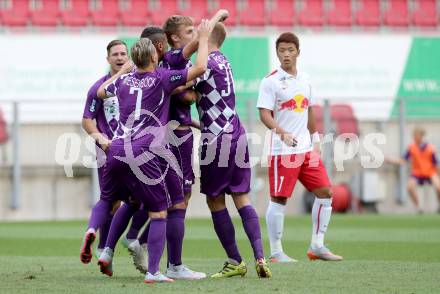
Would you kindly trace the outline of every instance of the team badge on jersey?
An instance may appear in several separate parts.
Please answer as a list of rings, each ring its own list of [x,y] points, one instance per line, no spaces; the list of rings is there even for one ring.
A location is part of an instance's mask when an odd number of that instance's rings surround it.
[[[177,81],[182,79],[182,75],[180,73],[179,75],[175,75],[171,76],[170,81],[173,82]]]
[[[280,105],[278,111],[285,110],[290,110],[296,112],[301,113],[308,109],[309,104],[309,100],[301,94],[297,94],[293,98],[283,102],[279,101]]]
[[[95,112],[96,110],[96,99],[93,99],[89,109],[91,113],[92,112]]]

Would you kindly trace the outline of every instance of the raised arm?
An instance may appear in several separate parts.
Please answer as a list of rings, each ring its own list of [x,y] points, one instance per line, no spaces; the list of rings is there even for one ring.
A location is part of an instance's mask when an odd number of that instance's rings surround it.
[[[199,40],[197,57],[194,65],[188,69],[187,82],[194,79],[201,75],[205,72],[207,68],[208,52],[208,44],[209,26],[209,22],[203,19],[199,27]]]
[[[183,55],[185,59],[189,59],[197,50],[198,48],[199,38],[199,34],[197,34],[197,36],[189,43],[185,46],[182,52]],[[229,16],[229,12],[228,11],[224,9],[220,9],[209,21],[209,29],[210,27],[209,33],[211,32],[217,22],[222,21],[223,21]]]
[[[115,81],[121,76],[124,74],[131,72],[133,68],[133,62],[130,60],[128,60],[116,74],[106,81],[98,88],[97,93],[97,97],[103,99],[109,98],[110,97],[115,95],[107,95],[105,88],[109,85]]]
[[[192,118],[191,125],[192,127],[200,130],[201,126],[200,125],[200,121],[193,119]]]

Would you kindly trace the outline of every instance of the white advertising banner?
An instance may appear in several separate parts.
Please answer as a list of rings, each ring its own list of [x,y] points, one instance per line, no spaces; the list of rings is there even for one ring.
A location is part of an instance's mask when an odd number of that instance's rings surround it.
[[[0,70],[0,103],[5,111],[8,121],[12,113],[10,101],[21,101],[20,106],[21,121],[43,122],[60,121],[80,121],[82,110],[89,87],[99,78],[104,75],[107,68],[106,53],[107,43],[113,38],[108,36],[92,35],[15,35],[0,35],[0,56],[4,56]]]

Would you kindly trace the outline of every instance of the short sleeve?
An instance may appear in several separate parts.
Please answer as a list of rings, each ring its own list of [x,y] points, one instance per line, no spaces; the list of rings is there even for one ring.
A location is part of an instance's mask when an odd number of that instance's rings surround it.
[[[274,110],[275,106],[276,99],[275,98],[275,94],[273,90],[272,83],[270,78],[264,78],[261,83],[260,86],[258,99],[257,104],[257,108],[262,108],[272,110]]]
[[[168,52],[167,53],[165,56],[166,61],[167,61],[171,68],[185,68],[186,64],[188,61],[183,55],[183,48],[180,49],[172,50]]]
[[[83,118],[95,119],[99,111],[103,104],[103,103],[102,99],[97,98],[96,95],[96,91],[97,91],[96,87],[92,87],[89,91],[88,93],[86,102],[83,113]]]
[[[185,85],[187,81],[188,71],[188,69],[184,69],[182,70],[162,70],[160,79],[166,93],[170,94],[173,90],[180,86]]]
[[[108,97],[112,97],[117,95],[117,91],[120,84],[121,80],[125,75],[123,75],[111,83],[106,86],[105,88],[106,96]]]

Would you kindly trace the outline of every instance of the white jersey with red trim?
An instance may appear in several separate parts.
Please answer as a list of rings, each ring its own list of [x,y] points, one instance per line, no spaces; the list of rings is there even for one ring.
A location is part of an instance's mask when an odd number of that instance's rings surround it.
[[[312,89],[308,75],[298,71],[296,76],[289,74],[282,69],[278,68],[262,80],[260,87],[257,108],[262,108],[271,110],[277,124],[287,132],[294,135],[298,143],[296,147],[286,145],[281,139],[279,135],[273,134],[270,154],[273,155],[306,153],[312,150],[312,145],[310,133],[307,127],[308,123],[308,107],[314,105],[315,101],[312,95]]]

